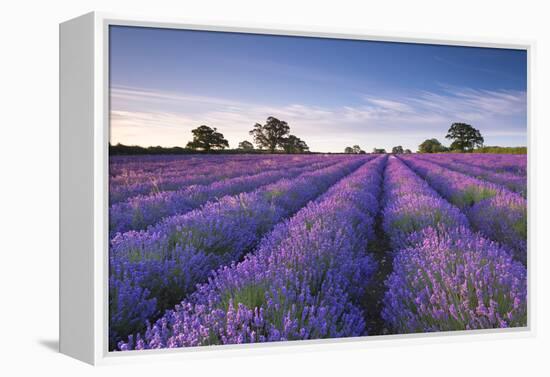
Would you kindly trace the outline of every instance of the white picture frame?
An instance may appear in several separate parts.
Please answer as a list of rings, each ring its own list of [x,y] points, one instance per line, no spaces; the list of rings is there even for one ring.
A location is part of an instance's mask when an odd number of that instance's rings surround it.
[[[109,131],[108,59],[109,47],[108,30],[110,25],[119,25],[296,36],[328,37],[332,38],[463,46],[521,49],[527,51],[528,71],[527,101],[528,169],[528,245],[528,265],[532,266],[536,263],[531,241],[536,197],[533,181],[535,175],[531,158],[535,155],[531,119],[533,101],[531,99],[534,41],[487,40],[482,38],[465,40],[446,36],[403,34],[366,33],[362,30],[331,30],[288,26],[224,24],[209,25],[198,22],[155,17],[148,18],[92,12],[60,24],[60,352],[91,364],[104,364],[133,361],[137,359],[222,357],[236,354],[293,353],[298,346],[303,350],[314,350],[327,348],[374,347],[393,345],[399,342],[426,343],[471,340],[478,337],[500,339],[535,336],[534,269],[528,268],[528,322],[525,328],[467,331],[448,333],[415,334],[258,344],[154,350],[131,352],[108,352],[108,153]]]

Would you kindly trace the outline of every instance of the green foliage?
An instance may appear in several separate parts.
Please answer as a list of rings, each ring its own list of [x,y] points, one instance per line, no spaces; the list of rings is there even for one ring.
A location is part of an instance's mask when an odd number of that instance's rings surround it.
[[[372,153],[375,154],[385,154],[387,153],[385,149],[381,148],[373,148],[373,149]]]
[[[458,150],[464,152],[471,151],[478,147],[482,147],[484,140],[479,130],[476,129],[470,125],[465,123],[453,123],[445,137],[453,141],[450,147],[451,150]]]
[[[489,146],[483,146],[485,147],[478,148],[473,152],[476,153],[482,153],[503,154],[527,154],[527,147],[509,147]]]
[[[267,287],[261,283],[250,283],[236,290],[230,291],[225,291],[221,296],[219,307],[226,311],[228,310],[230,301],[232,302],[234,309],[239,303],[250,309],[253,309],[257,307],[262,307],[265,303]]]
[[[304,153],[309,151],[309,148],[305,142],[299,138],[294,135],[289,135],[287,138],[283,139],[282,143],[282,147],[285,152],[288,153]]]
[[[494,190],[489,188],[483,187],[476,185],[471,185],[464,190],[460,195],[456,196],[453,200],[454,203],[463,208],[466,208],[471,206],[482,200],[490,198],[496,195],[498,193]]]
[[[400,146],[396,146],[392,148],[392,154],[403,154],[404,152],[404,151],[403,147],[399,145]]]
[[[269,199],[270,201],[282,196],[287,191],[285,191],[281,189],[274,188],[274,189],[267,191],[264,192],[264,195],[268,201]]]
[[[254,148],[253,144],[246,140],[241,142],[238,145],[238,149],[245,151],[250,151],[254,149]]]
[[[191,153],[190,150],[179,147],[175,147],[167,148],[159,146],[145,148],[140,146],[129,146],[118,143],[119,144],[113,145],[109,144],[109,155],[135,155],[158,154],[184,154]]]
[[[440,143],[438,139],[432,138],[433,139],[428,139],[421,143],[418,148],[418,153],[440,153],[448,151],[448,149]]]
[[[452,219],[445,216],[445,215],[441,210],[423,207],[419,207],[412,210],[405,211],[397,218],[392,222],[392,226],[400,230],[405,234],[410,234],[416,231],[422,230],[428,226],[436,227],[441,224],[452,224]],[[431,219],[428,223],[427,219]]]
[[[350,154],[363,154],[367,153],[363,150],[361,148],[359,145],[355,145],[352,147],[346,147],[344,151],[345,153]]]
[[[176,147],[165,147],[157,146],[151,147],[133,146],[129,146],[121,144],[114,145],[109,145],[109,156],[122,155],[176,155],[199,154],[240,154],[244,153],[251,154],[268,154],[270,151],[257,149],[246,150],[240,149],[212,149],[207,152],[203,150],[196,150],[188,148]],[[281,149],[274,153],[285,153]],[[309,152],[315,154],[316,152]]]
[[[255,144],[261,149],[268,149],[272,154],[278,147],[282,147],[286,138],[290,131],[290,128],[286,122],[270,116],[264,125],[257,123],[255,124],[253,129],[248,133],[253,136]]]
[[[526,217],[523,217],[515,223],[514,222],[513,227],[514,231],[518,233],[519,237],[521,237],[525,239],[527,239],[527,224]]]
[[[187,144],[187,148],[195,150],[202,150],[206,152],[210,151],[212,149],[223,149],[229,146],[228,141],[224,138],[223,134],[219,133],[216,128],[211,128],[205,125],[202,125],[197,128],[192,130],[193,140]]]

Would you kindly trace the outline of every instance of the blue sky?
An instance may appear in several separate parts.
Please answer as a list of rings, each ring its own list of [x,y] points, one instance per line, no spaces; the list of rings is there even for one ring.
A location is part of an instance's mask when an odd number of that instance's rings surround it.
[[[172,146],[184,146],[191,138],[191,129],[203,124],[218,128],[226,137],[233,148],[242,140],[252,140],[248,133],[256,122],[263,122],[270,115],[289,122],[292,133],[305,140],[313,151],[338,152],[356,143],[369,152],[374,147],[390,149],[397,144],[414,151],[424,139],[435,137],[448,144],[444,137],[452,122],[466,122],[479,129],[484,136],[486,145],[520,146],[526,144],[526,52],[517,50],[494,49],[277,36],[115,26],[110,32],[111,143]]]

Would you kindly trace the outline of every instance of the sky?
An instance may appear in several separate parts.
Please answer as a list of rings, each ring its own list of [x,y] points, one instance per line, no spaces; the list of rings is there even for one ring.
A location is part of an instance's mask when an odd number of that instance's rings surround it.
[[[192,137],[191,130],[203,124],[217,128],[235,149],[240,141],[253,139],[248,133],[256,123],[264,123],[269,115],[288,122],[292,133],[306,142],[313,152],[342,152],[346,146],[359,145],[366,151],[400,145],[415,151],[423,140],[436,137],[445,145],[451,144],[444,136],[453,122],[468,123],[480,130],[485,139],[485,145],[522,146],[527,143],[527,57],[525,51],[520,50],[281,36],[120,26],[110,26],[110,143],[146,146],[185,146]]]

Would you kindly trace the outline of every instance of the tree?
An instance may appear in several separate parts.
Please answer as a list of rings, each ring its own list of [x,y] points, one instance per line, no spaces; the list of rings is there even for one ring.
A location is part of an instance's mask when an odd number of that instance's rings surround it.
[[[301,153],[308,152],[309,148],[305,142],[299,138],[294,135],[289,135],[288,137],[283,139],[282,143],[282,147],[285,152],[288,153]]]
[[[197,128],[192,130],[193,140],[187,144],[187,148],[195,150],[203,150],[208,152],[212,149],[223,149],[229,146],[228,141],[224,138],[223,134],[219,133],[216,128],[211,128],[205,125],[202,125]]]
[[[254,147],[252,143],[246,140],[241,142],[238,145],[238,149],[246,151],[250,151],[254,149]]]
[[[373,152],[371,153],[376,154],[385,154],[386,152],[386,150],[382,148],[382,149],[377,148],[373,148]]]
[[[256,123],[253,129],[248,133],[253,136],[255,144],[261,149],[267,148],[272,154],[278,147],[282,147],[282,146],[286,137],[290,132],[290,128],[287,123],[276,118],[272,117],[268,117],[266,123],[263,125]]]
[[[409,149],[405,149],[404,152],[406,154],[410,154],[413,152]]]
[[[451,150],[456,150],[464,152],[467,151],[472,151],[476,147],[483,147],[484,139],[479,131],[470,125],[465,123],[453,123],[447,133],[446,138],[453,140],[453,141],[450,147]]]
[[[352,147],[346,147],[344,151],[345,153],[350,154],[363,154],[367,153],[363,150],[361,148],[359,145],[355,145]]]
[[[438,153],[447,151],[447,148],[440,143],[437,139],[433,138],[432,139],[428,139],[421,143],[418,148],[418,152],[421,153]]]
[[[401,146],[396,146],[392,148],[392,154],[403,154],[404,152],[403,147]]]

